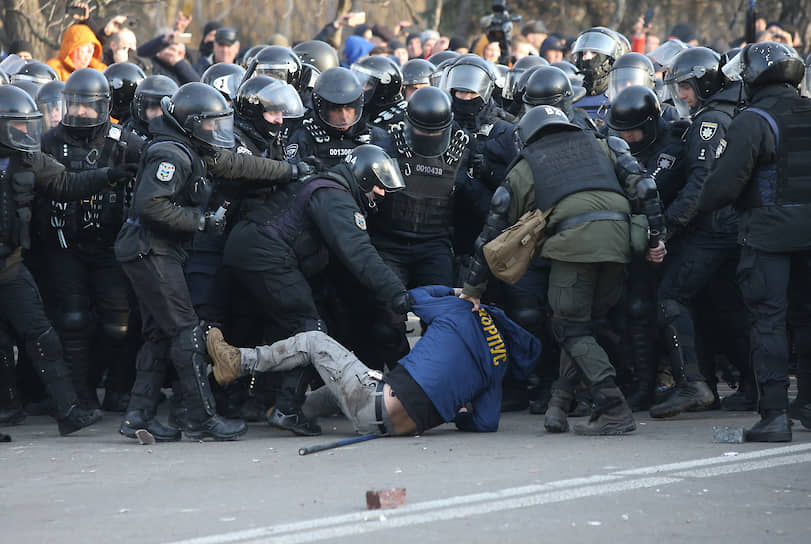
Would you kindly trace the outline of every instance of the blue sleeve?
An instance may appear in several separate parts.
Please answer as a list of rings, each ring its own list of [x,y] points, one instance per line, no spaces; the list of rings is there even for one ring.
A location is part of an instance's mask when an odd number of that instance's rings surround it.
[[[490,388],[483,392],[472,400],[472,411],[457,414],[455,421],[456,426],[459,430],[472,432],[497,432],[500,418],[502,391],[500,380],[491,384]]]
[[[167,44],[163,40],[165,35],[160,35],[148,41],[137,48],[137,55],[140,57],[152,57],[158,54],[161,50],[165,48]]]
[[[409,291],[414,300],[412,307],[412,311],[421,319],[429,324],[437,317],[447,313],[447,308],[443,305],[432,304],[433,299],[449,296],[455,296],[453,289],[446,286],[438,285],[432,285],[413,289]]]

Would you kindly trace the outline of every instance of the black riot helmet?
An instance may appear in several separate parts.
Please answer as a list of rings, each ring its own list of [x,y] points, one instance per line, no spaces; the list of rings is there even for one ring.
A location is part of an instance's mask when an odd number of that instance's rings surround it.
[[[407,61],[402,67],[404,94],[407,101],[417,88],[431,84],[431,77],[437,70],[435,65],[424,59],[417,58]]]
[[[63,91],[65,87],[65,83],[61,81],[53,81],[45,84],[40,87],[37,93],[36,100],[37,107],[43,115],[43,131],[49,130],[59,124],[65,112],[65,105]]]
[[[302,64],[308,64],[316,68],[319,73],[323,72],[328,69],[340,66],[338,55],[334,48],[327,43],[319,40],[307,40],[295,45],[292,50],[299,58]]]
[[[541,66],[534,70],[527,82],[523,97],[523,103],[529,106],[549,105],[560,109],[570,117],[572,113],[572,102],[574,94],[570,79],[561,69],[554,66]]]
[[[235,98],[240,85],[246,72],[246,70],[240,66],[232,63],[221,62],[212,65],[204,71],[201,77],[201,82],[211,86],[222,93],[226,100],[231,101]]]
[[[432,63],[434,66],[439,67],[439,65],[448,60],[451,59],[455,60],[461,56],[458,52],[450,50],[444,50],[439,52],[438,52],[431,55],[427,58],[428,62]]]
[[[467,54],[459,57],[448,69],[442,85],[444,90],[453,96],[453,91],[473,92],[479,94],[485,103],[489,101],[494,90],[496,77],[490,64],[479,56],[474,54]]]
[[[723,88],[723,78],[720,69],[720,56],[713,50],[703,47],[695,47],[684,50],[673,59],[670,69],[665,79],[669,94],[681,116],[687,118],[690,114],[690,108],[685,101],[679,98],[679,84],[688,84],[693,90],[698,101],[703,102]]]
[[[249,122],[264,136],[275,137],[282,126],[282,122],[287,119],[303,117],[304,113],[304,107],[297,91],[290,85],[268,76],[257,76],[246,81],[240,86],[233,104],[236,115],[240,118]],[[277,122],[271,122],[265,119],[264,113],[276,113]]]
[[[404,189],[405,185],[397,161],[393,159],[380,147],[370,144],[364,144],[353,149],[346,157],[344,161],[362,192],[368,196],[376,186],[387,192],[392,192]],[[370,205],[373,205],[373,201],[370,197]]]
[[[447,72],[450,68],[455,62],[457,58],[448,58],[436,66],[436,70],[430,77],[430,85],[436,87],[443,88],[443,82]]]
[[[135,95],[133,101],[133,113],[136,118],[147,124],[149,120],[147,113],[147,109],[156,107],[160,107],[162,98],[166,96],[171,96],[179,87],[173,80],[166,76],[160,75],[152,75],[144,79],[136,88]]]
[[[565,113],[561,109],[551,106],[541,105],[529,109],[516,126],[514,137],[519,148],[522,149],[543,135],[549,133],[562,130],[582,130],[570,122]]]
[[[653,90],[655,81],[655,72],[653,63],[648,57],[640,53],[634,52],[630,52],[620,57],[615,61],[609,74],[607,94],[608,99],[612,102],[621,91],[626,88],[635,85],[640,85]]]
[[[506,75],[502,93],[503,97],[509,100],[518,100],[515,96],[515,90],[522,75],[531,68],[539,66],[549,65],[548,61],[539,56],[525,56],[515,62],[512,67],[508,70]]]
[[[30,59],[25,61],[25,64],[19,68],[17,72],[10,75],[11,83],[22,80],[31,81],[40,86],[50,81],[58,80],[59,78],[55,70],[48,65],[40,61]]]
[[[28,80],[18,80],[11,83],[11,85],[21,89],[29,95],[32,99],[36,99],[36,97],[41,86],[32,81]]]
[[[351,68],[355,73],[364,90],[364,102],[366,106],[373,106],[377,108],[388,106],[394,102],[402,99],[402,73],[400,67],[388,57],[376,55],[363,58],[354,63]]]
[[[240,65],[245,69],[248,69],[258,53],[264,48],[270,46],[267,44],[260,44],[249,47],[243,54],[240,61]]]
[[[584,77],[583,84],[589,95],[597,95],[606,91],[608,84],[608,75],[615,60],[630,51],[630,44],[624,36],[606,27],[594,27],[580,33],[572,47],[572,54],[577,68],[582,72]]]
[[[428,86],[416,90],[407,104],[404,135],[408,145],[417,155],[425,157],[434,157],[442,155],[447,149],[451,139],[453,116],[451,99],[443,90]]]
[[[193,82],[182,85],[171,97],[164,97],[161,102],[164,118],[171,124],[194,141],[201,143],[205,146],[210,146],[222,148],[231,148],[235,145],[233,129],[233,112],[223,95],[212,87],[200,82]]]
[[[66,111],[61,122],[64,126],[78,128],[99,126],[107,122],[109,118],[111,103],[111,95],[110,84],[103,73],[93,68],[84,68],[74,71],[68,78],[63,89]]]
[[[341,66],[327,70],[319,76],[313,90],[312,100],[314,113],[319,120],[325,124],[341,131],[346,131],[357,123],[361,118],[363,110],[364,96],[363,90],[354,72]],[[354,119],[345,118],[335,119],[332,114],[335,110],[349,108],[354,109]]]
[[[112,92],[112,105],[111,114],[116,118],[120,119],[129,115],[131,103],[133,101],[137,85],[147,77],[140,67],[132,63],[126,62],[112,64],[103,72],[108,81]]]
[[[631,86],[622,90],[615,99],[609,112],[606,123],[611,129],[622,132],[641,128],[643,132],[642,140],[637,142],[628,142],[632,153],[637,153],[646,148],[657,139],[659,120],[661,116],[661,107],[656,93],[647,87],[639,86]]]
[[[302,63],[297,55],[288,47],[272,45],[274,46],[267,46],[257,53],[253,61],[245,74],[245,79],[260,75],[266,75],[293,85],[297,89],[299,89],[302,81]]]
[[[42,125],[42,115],[30,95],[18,87],[4,84],[0,89],[0,146],[8,149],[25,152],[35,152],[40,150],[40,137]]]
[[[798,86],[803,79],[805,72],[805,64],[794,49],[783,43],[771,42],[761,42],[746,45],[736,56],[728,61],[724,67],[723,72],[726,77],[733,81],[742,80],[745,86],[751,89],[771,84],[788,84],[794,87]]]
[[[531,67],[523,72],[515,85],[513,89],[513,93],[514,107],[509,111],[516,113],[520,110],[529,80],[537,70],[549,65],[537,65]],[[514,108],[515,112],[512,111]]]

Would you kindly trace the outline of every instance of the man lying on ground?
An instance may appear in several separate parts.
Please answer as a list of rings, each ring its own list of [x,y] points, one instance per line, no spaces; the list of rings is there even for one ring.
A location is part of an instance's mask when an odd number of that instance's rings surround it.
[[[367,367],[351,352],[323,332],[315,331],[303,332],[268,346],[253,348],[237,348],[226,343],[219,328],[210,329],[207,339],[208,351],[214,361],[214,375],[219,384],[227,384],[241,376],[270,371],[284,371],[310,364],[314,366],[326,385],[309,394],[303,409],[308,418],[332,414],[340,410],[353,424],[356,432],[395,435],[421,434],[428,429],[453,421],[461,431],[496,432],[499,421],[503,377],[509,371],[524,380],[540,357],[541,343],[498,309],[482,305],[477,312],[471,312],[471,304],[455,296],[453,289],[442,286],[429,286],[410,290],[412,311],[429,325],[425,334],[385,377]]]

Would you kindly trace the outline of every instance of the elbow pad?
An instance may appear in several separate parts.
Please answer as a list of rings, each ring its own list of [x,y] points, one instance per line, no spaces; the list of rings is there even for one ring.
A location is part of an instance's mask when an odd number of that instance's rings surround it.
[[[624,179],[630,175],[644,175],[645,170],[633,156],[630,152],[630,148],[626,142],[620,138],[611,135],[607,140],[609,147],[616,155],[616,159],[615,170],[620,179]]]
[[[637,203],[640,211],[647,217],[652,239],[657,238],[663,238],[666,234],[666,222],[662,210],[662,206],[656,185],[653,179],[648,176],[644,176],[636,183],[637,199]]]

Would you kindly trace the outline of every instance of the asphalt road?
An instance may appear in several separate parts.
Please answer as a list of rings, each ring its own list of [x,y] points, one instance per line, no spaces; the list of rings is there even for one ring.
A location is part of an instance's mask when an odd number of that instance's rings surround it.
[[[13,443],[0,444],[0,543],[165,543],[202,544],[278,542],[565,542],[636,543],[663,542],[808,543],[811,538],[811,432],[796,424],[792,444],[712,444],[713,425],[748,426],[758,419],[754,413],[705,412],[663,421],[640,416],[638,432],[627,436],[593,438],[544,434],[541,415],[505,414],[498,434],[466,434],[447,424],[420,437],[386,438],[301,457],[297,448],[353,436],[347,421],[337,418],[323,420],[324,436],[306,439],[256,423],[241,441],[225,443],[187,441],[145,447],[116,434],[120,416],[108,413],[102,422],[71,437],[59,437],[54,423],[46,417],[29,417],[24,425],[3,430],[13,435]],[[366,511],[365,491],[405,487],[408,505],[394,510]]]

